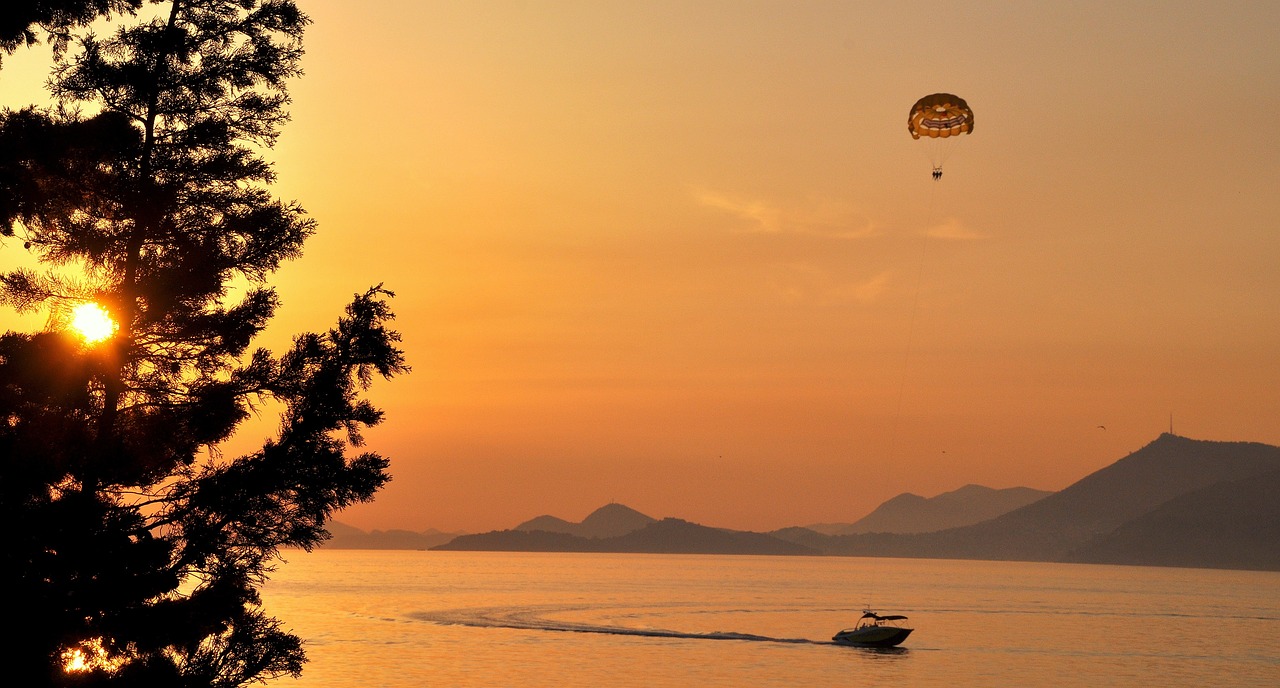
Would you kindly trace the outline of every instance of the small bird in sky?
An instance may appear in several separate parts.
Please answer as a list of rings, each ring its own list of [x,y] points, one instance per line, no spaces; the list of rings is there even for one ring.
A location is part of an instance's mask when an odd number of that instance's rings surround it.
[[[1097,428],[1101,429],[1106,430],[1106,427],[1103,425],[1098,425]]]

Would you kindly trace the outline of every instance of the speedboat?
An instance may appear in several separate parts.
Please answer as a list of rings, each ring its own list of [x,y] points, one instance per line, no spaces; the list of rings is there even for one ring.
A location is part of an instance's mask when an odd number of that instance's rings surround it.
[[[832,639],[835,643],[863,647],[891,647],[900,645],[914,630],[900,625],[907,617],[899,615],[881,615],[866,609],[855,627],[839,631]]]

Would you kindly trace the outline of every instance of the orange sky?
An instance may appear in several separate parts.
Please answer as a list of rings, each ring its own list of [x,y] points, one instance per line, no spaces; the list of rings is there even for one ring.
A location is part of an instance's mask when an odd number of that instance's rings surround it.
[[[650,514],[753,530],[858,518],[899,491],[929,496],[970,483],[1058,489],[1149,442],[1169,427],[1195,438],[1280,443],[1280,148],[1275,135],[1280,66],[1273,40],[1280,7],[1270,3],[1039,3],[913,5],[875,2],[353,2],[312,0],[304,78],[293,85],[293,117],[275,151],[281,197],[298,200],[321,224],[305,255],[274,278],[285,304],[265,343],[277,347],[293,332],[329,327],[352,294],[380,281],[399,294],[394,303],[413,373],[372,390],[389,420],[368,435],[371,448],[391,457],[394,480],[372,504],[351,508],[338,519],[362,527],[487,531],[548,512],[575,521],[612,499]],[[976,110],[976,130],[956,147],[938,184],[904,122],[915,99],[938,90],[960,94]],[[0,103],[14,108],[34,99],[46,51],[5,58]]]

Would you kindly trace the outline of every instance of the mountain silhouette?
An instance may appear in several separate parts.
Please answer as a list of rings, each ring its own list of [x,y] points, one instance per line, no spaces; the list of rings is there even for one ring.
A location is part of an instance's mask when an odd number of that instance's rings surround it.
[[[543,515],[517,525],[514,530],[527,532],[538,531],[567,534],[587,538],[608,538],[624,535],[642,528],[657,520],[624,505],[616,503],[611,503],[595,510],[579,523],[573,523],[553,516]]]
[[[1025,488],[998,490],[972,485],[930,499],[900,494],[854,525],[883,528],[933,527],[927,518],[942,518],[925,510],[957,503],[984,503],[984,508],[1001,509],[1010,503],[987,499],[1001,492],[1000,499],[1033,501],[978,523],[926,532],[874,532],[834,535],[796,526],[763,534],[710,527],[675,518],[653,519],[620,504],[605,505],[577,524],[546,516],[530,520],[513,529],[456,537],[431,549],[460,550],[879,556],[1073,562],[1280,570],[1280,451],[1280,447],[1250,442],[1215,442],[1164,434],[1142,448],[1046,497]]]
[[[366,531],[337,521],[330,521],[326,527],[333,537],[321,544],[321,548],[336,549],[427,549],[450,541],[462,533],[447,533],[432,529],[420,532],[399,529]]]
[[[1126,523],[1143,516],[1175,498],[1220,483],[1242,480],[1280,469],[1280,448],[1257,443],[1200,441],[1165,433],[1143,448],[1049,496],[983,523],[933,533],[889,536],[882,535],[812,536],[794,532],[786,533],[787,538],[835,554],[1046,561],[1063,561],[1095,539],[1108,535]]]
[[[508,530],[461,536],[431,549],[454,551],[536,551],[692,554],[817,555],[820,551],[801,545],[781,540],[766,534],[709,527],[674,518],[651,522],[639,529],[617,536],[602,538],[588,538],[567,533],[535,530]]]
[[[1280,570],[1280,470],[1238,480],[1219,483],[1179,496],[1107,534],[1094,539],[1068,556],[1069,561],[1094,563],[1274,570]]]
[[[586,538],[566,533],[537,530],[528,531],[518,530],[500,530],[482,533],[462,535],[430,548],[434,550],[449,551],[497,551],[520,552],[599,552],[599,540]]]
[[[514,527],[513,530],[529,532],[537,531],[566,534],[577,535],[580,524],[567,521],[551,515],[539,515]]]
[[[1280,448],[1256,443],[1198,441],[1166,433],[1137,451],[1046,498],[988,522],[957,531],[952,539],[970,556],[1033,558],[1059,560],[1090,540],[1110,533],[1126,522],[1139,517],[1178,496],[1219,483],[1244,479],[1280,469]]]
[[[818,550],[781,540],[766,534],[708,527],[676,518],[667,518],[650,524],[639,530],[605,541],[606,551],[622,552],[779,555],[821,554]]]
[[[891,533],[926,533],[979,523],[999,516],[1048,496],[1052,492],[1023,487],[997,489],[971,484],[927,499],[911,493],[903,493],[883,503],[866,516],[852,524],[830,530],[827,534],[851,534],[876,532]]]

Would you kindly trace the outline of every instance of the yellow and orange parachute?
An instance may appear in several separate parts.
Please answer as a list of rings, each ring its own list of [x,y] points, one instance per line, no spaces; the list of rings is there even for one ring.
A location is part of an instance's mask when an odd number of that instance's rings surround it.
[[[934,180],[942,176],[942,166],[960,135],[972,133],[974,126],[974,113],[963,98],[947,93],[937,93],[920,98],[910,110],[908,118],[908,131],[914,139],[927,139],[926,152],[932,165]]]
[[[908,130],[913,138],[918,139],[922,137],[943,138],[971,133],[974,126],[974,113],[963,98],[945,93],[938,93],[920,98],[911,109],[908,119]]]

